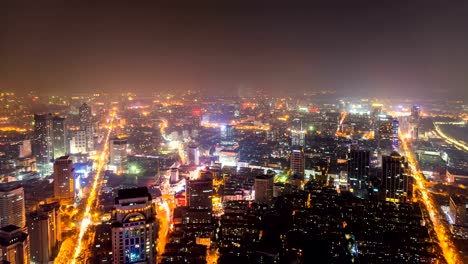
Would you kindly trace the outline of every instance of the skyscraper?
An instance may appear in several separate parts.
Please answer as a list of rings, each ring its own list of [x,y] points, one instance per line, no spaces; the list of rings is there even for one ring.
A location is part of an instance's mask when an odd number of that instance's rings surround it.
[[[34,263],[46,264],[54,260],[58,252],[61,239],[60,220],[60,204],[57,202],[53,203],[45,204],[40,204],[37,210],[28,216],[28,231],[30,238],[30,253],[31,261]]]
[[[370,159],[370,152],[365,150],[351,149],[348,155],[347,167],[348,177],[348,183],[351,189],[355,195],[359,197],[364,198],[366,195],[368,184],[369,167]]]
[[[40,174],[45,175],[51,172],[51,162],[56,158],[65,155],[68,151],[68,147],[65,118],[53,115],[49,113],[50,114],[34,115],[34,133],[32,143],[32,150],[33,154],[36,158],[37,165]]]
[[[33,154],[36,158],[37,166],[40,174],[44,175],[48,173],[51,167],[50,164],[54,157],[53,152],[53,134],[52,115],[50,114],[39,115],[35,114],[34,117],[34,131],[32,143],[32,150]]]
[[[127,145],[127,139],[113,138],[114,139],[110,139],[110,152],[109,159],[112,171],[113,170],[119,174],[123,173],[127,171],[127,151],[126,153]]]
[[[84,132],[86,136],[86,152],[92,151],[94,148],[94,135],[93,137],[94,131],[92,119],[92,113],[91,108],[88,104],[84,103],[79,107],[80,129],[80,130]]]
[[[66,120],[64,117],[54,116],[52,120],[53,128],[53,158],[55,159],[59,157],[61,157],[67,154],[67,137]]]
[[[386,200],[393,201],[405,201],[411,194],[411,190],[407,173],[408,165],[403,156],[396,152],[390,154],[392,155],[382,157],[382,180],[384,187]]]
[[[304,130],[302,126],[302,121],[299,119],[297,118],[292,121],[291,132],[291,145],[294,147],[304,147],[305,145],[305,138],[306,130]]]
[[[291,174],[293,175],[304,176],[305,165],[304,154],[303,150],[301,149],[294,149],[291,154],[290,160],[290,164]]]
[[[24,190],[22,186],[14,182],[9,183],[0,183],[0,227],[2,227],[10,225],[14,225],[23,228],[26,226],[25,203],[24,198]]]
[[[399,122],[395,117],[392,122],[392,144],[394,148],[398,148],[398,140],[399,126]]]
[[[62,156],[55,161],[54,166],[54,197],[62,202],[70,204],[74,202],[75,194],[75,184],[73,162],[69,156]]]
[[[112,244],[114,264],[127,263],[156,263],[156,244],[158,228],[158,222],[156,218],[156,212],[152,198],[145,186],[140,188],[119,190],[118,195],[115,200],[115,208],[113,213],[112,234]]]
[[[0,263],[19,264],[30,264],[29,253],[29,239],[28,234],[23,231],[20,227],[13,225],[7,225],[7,226],[0,228]]]

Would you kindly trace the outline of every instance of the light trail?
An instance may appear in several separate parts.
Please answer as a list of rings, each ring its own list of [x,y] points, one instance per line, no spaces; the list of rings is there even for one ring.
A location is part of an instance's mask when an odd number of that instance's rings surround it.
[[[417,163],[412,152],[409,148],[404,135],[399,131],[399,136],[402,142],[402,147],[405,152],[409,162],[412,167],[413,176],[416,182],[416,187],[420,190],[422,197],[422,201],[426,208],[429,213],[429,216],[432,223],[442,252],[445,259],[448,264],[454,264],[463,263],[457,252],[457,250],[451,238],[452,238],[450,233],[444,225],[439,219],[443,217],[443,215],[440,215],[436,205],[431,196],[429,192],[424,186],[425,179],[421,172],[417,171]]]
[[[434,122],[435,131],[447,142],[453,144],[462,149],[465,151],[468,151],[468,145],[464,142],[453,138],[447,135],[443,132],[439,126],[440,124],[444,124],[459,125],[464,124],[464,122],[454,122],[448,123],[438,122]]]
[[[344,121],[347,115],[347,113],[348,112],[345,111],[341,112],[341,115],[339,123],[335,134],[336,136],[340,136],[341,133],[339,132],[340,128]]]
[[[90,193],[88,197],[86,206],[80,226],[80,231],[77,240],[75,250],[70,263],[75,264],[83,248],[82,243],[83,238],[89,226],[92,222],[91,210],[94,206],[96,199],[97,191],[101,176],[101,172],[106,162],[108,155],[109,141],[110,135],[112,131],[112,126],[115,115],[115,111],[111,115],[110,125],[108,129],[104,146],[99,159],[98,160],[98,164],[92,187]]]
[[[157,245],[157,251],[158,259],[157,263],[161,263],[162,259],[162,256],[165,250],[165,246],[167,242],[167,237],[169,232],[170,226],[170,215],[171,213],[170,208],[167,202],[166,203],[167,198],[165,198],[163,203],[159,204],[157,208],[157,217],[159,221],[159,227]]]

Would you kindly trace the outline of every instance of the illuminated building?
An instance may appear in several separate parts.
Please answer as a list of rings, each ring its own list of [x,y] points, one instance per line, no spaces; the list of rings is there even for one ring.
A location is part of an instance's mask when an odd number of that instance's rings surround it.
[[[67,133],[66,124],[66,120],[64,117],[54,116],[52,120],[53,128],[53,155],[54,159],[66,155],[67,151]]]
[[[115,264],[126,263],[147,263],[149,264],[156,263],[156,244],[158,228],[158,222],[156,218],[156,209],[151,196],[145,186],[140,188],[119,190],[118,195],[115,199],[115,209],[113,213],[112,230],[112,246],[114,261]]]
[[[34,114],[34,132],[32,144],[32,150],[33,154],[36,158],[38,168],[40,174],[44,175],[49,173],[51,160],[53,160],[53,135],[52,116],[51,114],[39,115]]]
[[[419,122],[420,116],[420,114],[421,110],[419,105],[413,105],[411,109],[411,121],[414,122]]]
[[[221,134],[221,139],[226,140],[232,140],[234,135],[233,130],[233,126],[231,125],[220,126]]]
[[[347,171],[348,183],[354,194],[359,197],[364,198],[366,195],[368,185],[367,183],[369,174],[370,152],[365,150],[352,149],[348,154],[347,167]]]
[[[0,184],[0,227],[11,225],[20,226],[18,227],[24,228],[26,225],[25,202],[24,199],[24,191],[23,187],[13,181],[12,183],[4,183]]]
[[[13,225],[10,225],[0,228],[0,263],[17,264],[30,264],[29,253],[29,239],[28,234],[23,231],[20,227]]]
[[[190,144],[188,148],[188,158],[187,163],[193,165],[199,165],[199,151],[198,146],[194,144]]]
[[[392,143],[393,147],[398,148],[398,140],[399,125],[399,121],[396,119],[394,119],[392,123]]]
[[[86,151],[82,153],[88,152],[93,150],[94,146],[93,134],[94,134],[92,119],[92,114],[91,107],[85,103],[83,103],[79,108],[80,128],[85,134],[86,147]]]
[[[193,209],[205,209],[211,211],[212,207],[213,184],[213,180],[211,174],[202,174],[200,179],[187,181],[186,192],[187,202],[187,206]]]
[[[403,156],[396,152],[393,152],[391,155],[382,157],[382,179],[383,185],[385,189],[385,196],[386,200],[393,201],[405,201],[410,194],[411,194],[410,189],[409,179],[407,174],[408,164]]]
[[[234,149],[224,149],[220,152],[219,157],[219,161],[222,165],[223,166],[237,166],[240,156],[240,153],[238,148]]]
[[[255,193],[255,201],[261,203],[271,203],[273,200],[273,191],[274,179],[273,175],[260,175],[262,176],[257,176],[255,179],[254,187]]]
[[[454,225],[463,226],[468,226],[468,203],[464,197],[457,195],[454,195],[450,196],[450,206],[449,213]]]
[[[51,169],[51,162],[57,157],[61,157],[67,153],[67,138],[65,118],[53,115],[49,113],[50,114],[34,115],[34,133],[32,141],[32,152],[36,159],[40,174],[43,175],[50,173]]]
[[[303,147],[305,146],[305,137],[306,131],[302,126],[302,122],[301,120],[296,118],[292,121],[291,134],[291,145],[294,147],[298,147],[296,146]]]
[[[177,167],[173,167],[171,168],[170,177],[170,183],[175,183],[179,182],[179,169]]]
[[[37,210],[29,215],[28,220],[28,231],[30,238],[30,248],[31,262],[36,263],[45,264],[53,261],[58,252],[61,239],[60,220],[60,205],[57,201],[56,203],[44,204],[40,204]]]
[[[118,174],[123,173],[127,171],[128,160],[127,155],[127,139],[124,139],[114,138],[110,140],[110,150],[109,157],[110,165],[115,172],[120,173]]]
[[[293,175],[304,176],[305,164],[305,162],[304,153],[302,149],[295,149],[293,150],[292,150],[290,158],[290,164],[291,174]]]
[[[70,154],[86,153],[88,152],[87,137],[86,131],[84,130],[78,130],[74,131],[70,131],[70,143],[69,141],[70,147]]]
[[[55,161],[54,166],[54,197],[62,202],[68,203],[72,204],[74,202],[75,194],[75,184],[73,162],[69,156],[62,156]]]
[[[27,158],[31,156],[32,154],[31,140],[24,140],[19,143],[19,158]]]

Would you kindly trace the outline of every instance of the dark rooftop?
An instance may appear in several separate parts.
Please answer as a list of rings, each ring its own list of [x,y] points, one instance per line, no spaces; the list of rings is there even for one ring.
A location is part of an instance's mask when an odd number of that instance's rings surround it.
[[[148,191],[147,187],[137,187],[139,188],[127,189],[122,189],[118,191],[118,195],[115,200],[120,199],[126,199],[143,197],[147,197],[151,200],[151,196]]]

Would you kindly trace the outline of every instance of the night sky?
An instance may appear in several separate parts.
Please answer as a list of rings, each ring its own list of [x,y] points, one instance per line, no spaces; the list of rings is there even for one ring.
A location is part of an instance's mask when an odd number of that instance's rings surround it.
[[[74,93],[96,91],[127,91],[146,92],[198,89],[224,94],[234,94],[238,87],[250,87],[276,94],[299,94],[306,91],[335,90],[345,95],[405,96],[468,98],[468,6],[440,1],[324,1],[332,4],[312,6],[297,2],[288,6],[271,2],[232,4],[198,1],[196,5],[179,2],[171,7],[167,4],[138,4],[134,1],[123,2],[107,1],[31,1],[2,1],[0,5],[0,91],[14,91],[19,93],[32,90],[42,93]]]

